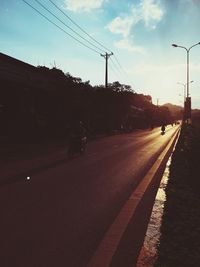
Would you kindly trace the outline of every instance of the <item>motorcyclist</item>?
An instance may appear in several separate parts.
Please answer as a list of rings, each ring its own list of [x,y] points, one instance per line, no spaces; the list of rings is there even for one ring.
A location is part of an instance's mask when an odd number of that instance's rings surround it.
[[[165,127],[164,123],[161,127],[161,132],[164,133],[165,131]]]
[[[75,152],[80,152],[80,153],[84,152],[86,144],[87,139],[86,136],[86,130],[84,126],[83,125],[82,121],[79,121],[75,123],[71,129],[70,136],[69,153],[69,154],[73,154]]]

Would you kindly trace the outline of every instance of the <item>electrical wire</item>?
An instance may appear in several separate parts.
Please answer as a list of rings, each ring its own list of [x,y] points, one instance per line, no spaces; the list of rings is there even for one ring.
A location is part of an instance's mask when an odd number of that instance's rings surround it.
[[[127,79],[129,83],[132,84],[132,81],[131,83],[127,74],[124,70],[119,62],[119,61],[114,60],[116,61],[114,61],[111,57],[111,61],[113,65],[117,71],[120,75],[120,79],[126,80],[126,84],[127,83]],[[117,62],[120,64],[118,64],[114,63]]]
[[[119,67],[123,72],[126,76],[127,74],[127,72],[126,72],[117,58],[115,54],[114,53],[114,58],[116,62]]]
[[[73,29],[60,19],[52,12],[41,3],[40,1],[36,0],[35,1],[41,6],[49,13],[53,16],[65,26],[69,29],[74,33],[84,40],[85,41],[97,49],[104,52],[104,50],[103,50],[100,48],[99,48],[88,40],[82,36]]]
[[[78,24],[72,19],[71,19],[69,15],[68,15],[64,12],[63,11],[63,10],[56,5],[52,0],[50,0],[48,1],[52,3],[50,4],[52,4],[66,17],[77,27],[85,34],[95,42],[99,45],[106,50],[110,52],[112,52],[111,50],[107,48],[93,37],[89,34]]]
[[[88,45],[81,41],[58,25],[37,9],[26,1],[27,0],[21,0],[30,7],[40,15],[56,27],[76,41],[85,47],[98,54],[101,55],[99,51],[100,51],[107,53],[102,49],[103,48],[110,52],[112,53],[112,51],[106,47],[94,38],[89,34],[79,25],[72,19],[61,9],[51,0],[48,1],[53,5],[66,17],[80,30],[85,34],[93,41],[97,44],[102,47],[102,48],[97,47],[97,46],[90,41],[85,38],[72,28],[69,26],[40,2],[39,0],[35,0],[35,2],[36,2],[41,6],[49,13],[54,17],[66,27],[69,29],[80,38],[89,44],[89,45]],[[110,64],[110,68],[111,66],[113,72],[118,76],[117,71],[121,76],[122,74],[121,69],[128,78],[128,76],[126,72],[119,61],[114,53],[113,54],[115,62],[111,59],[112,65],[113,63],[114,69]],[[92,47],[88,46],[90,45],[94,47]]]
[[[128,82],[131,84],[133,84],[133,83],[130,79],[127,73],[124,69],[121,64],[117,58],[115,54],[114,53],[114,58],[117,63],[119,67],[123,72],[126,77],[127,80],[128,78]],[[132,90],[134,91],[133,88]]]
[[[115,76],[115,78],[116,76],[119,81],[119,77],[118,74],[111,64],[109,66],[111,70]]]
[[[62,31],[67,35],[74,39],[74,40],[78,42],[87,48],[98,54],[101,54],[98,51],[90,47],[82,42],[72,35],[67,32],[62,28],[51,20],[46,16],[43,14],[37,9],[27,2],[28,1],[23,0],[21,0],[29,6],[44,18],[56,27]]]
[[[121,70],[122,69],[118,67],[115,62],[112,58],[110,58],[111,62],[120,75],[122,75],[123,74]]]

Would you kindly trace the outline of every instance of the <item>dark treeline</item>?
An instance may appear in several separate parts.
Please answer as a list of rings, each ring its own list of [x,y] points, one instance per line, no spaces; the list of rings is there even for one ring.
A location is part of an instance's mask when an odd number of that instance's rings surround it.
[[[8,136],[12,139],[31,140],[31,139],[42,140],[45,138],[60,138],[65,137],[69,129],[74,122],[78,120],[82,121],[87,129],[89,134],[93,135],[101,133],[111,133],[115,131],[130,131],[136,128],[145,128],[158,126],[164,123],[169,125],[174,119],[171,115],[167,107],[158,107],[152,104],[151,96],[147,96],[133,92],[130,86],[116,82],[109,84],[108,89],[101,85],[97,86],[91,86],[89,81],[84,82],[79,78],[73,77],[68,73],[64,74],[61,70],[54,68],[50,69],[46,67],[39,66],[36,68],[32,66],[32,75],[23,73],[21,79],[3,79],[6,77],[1,77],[0,102],[0,111],[1,135]]]

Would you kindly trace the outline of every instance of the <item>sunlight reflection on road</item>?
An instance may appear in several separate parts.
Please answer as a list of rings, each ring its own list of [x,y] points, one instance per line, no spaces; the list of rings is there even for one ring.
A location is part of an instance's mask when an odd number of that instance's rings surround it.
[[[140,252],[139,259],[138,257],[137,267],[153,267],[157,256],[157,246],[159,242],[160,236],[160,228],[162,220],[163,210],[166,199],[165,189],[167,185],[168,181],[169,173],[169,167],[171,163],[171,156],[168,161],[161,181],[160,186],[158,190],[153,208],[151,216],[146,234],[143,246]]]

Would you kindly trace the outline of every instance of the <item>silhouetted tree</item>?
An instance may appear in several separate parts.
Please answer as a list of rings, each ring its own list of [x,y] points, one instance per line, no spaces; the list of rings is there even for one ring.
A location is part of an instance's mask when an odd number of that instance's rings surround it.
[[[77,77],[73,77],[70,73],[65,73],[55,67],[51,69],[41,66],[35,67],[27,65],[27,77],[22,72],[19,79],[12,79],[1,76],[0,81],[2,85],[0,95],[5,112],[0,114],[1,121],[6,129],[5,132],[9,133],[11,137],[14,136],[23,140],[25,136],[30,139],[55,138],[65,137],[67,134],[67,130],[74,121],[78,120],[82,120],[91,134],[103,132],[111,132],[117,130],[131,130],[135,128],[142,128],[149,127],[152,121],[156,124],[163,122],[168,123],[171,118],[168,108],[155,107],[152,103],[151,96],[136,93],[129,85],[122,84],[118,81],[109,84],[107,89],[103,85],[95,86],[91,86],[89,81],[83,82],[81,78]]]

